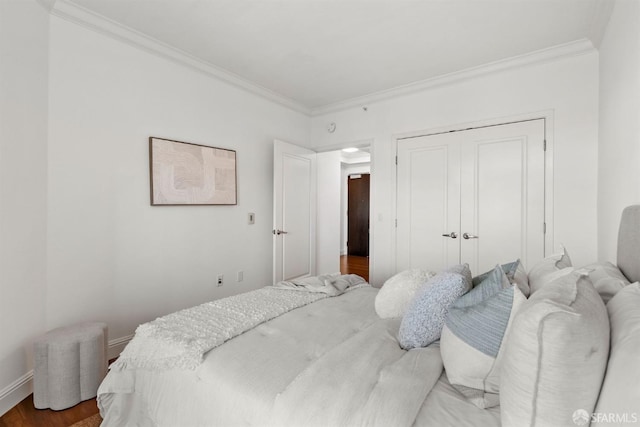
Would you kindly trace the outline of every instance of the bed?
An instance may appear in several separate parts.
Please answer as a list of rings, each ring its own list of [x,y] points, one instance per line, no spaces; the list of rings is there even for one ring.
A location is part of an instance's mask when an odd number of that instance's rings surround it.
[[[377,290],[356,276],[327,275],[279,284],[175,313],[142,325],[100,386],[97,399],[104,426],[412,426],[610,425],[612,419],[640,417],[640,369],[634,357],[640,347],[640,284],[640,262],[640,206],[626,208],[621,221],[617,264],[597,263],[579,268],[568,265],[568,253],[553,255],[525,273],[526,284],[522,284],[522,267],[500,265],[483,277],[477,277],[451,301],[444,301],[433,281],[466,278],[461,272],[402,272]],[[478,350],[478,338],[490,327],[483,327],[466,342],[457,331],[461,324],[481,324],[468,314],[491,316],[506,297],[512,303],[502,319],[488,319],[504,325],[493,358]],[[437,337],[425,345],[408,344],[415,321],[432,320],[440,308],[424,310],[424,298],[446,304]],[[493,281],[495,299],[489,301],[484,283]],[[474,289],[484,289],[479,302],[473,299]]]

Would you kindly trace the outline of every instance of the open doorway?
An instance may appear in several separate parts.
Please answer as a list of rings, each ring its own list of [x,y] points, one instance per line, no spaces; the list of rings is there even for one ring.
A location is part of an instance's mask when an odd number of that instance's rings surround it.
[[[370,185],[371,157],[369,147],[360,147],[356,149],[342,149],[341,154],[341,191],[342,195],[341,218],[341,243],[340,266],[341,274],[357,274],[369,281],[369,264],[370,238],[369,234],[370,212]]]

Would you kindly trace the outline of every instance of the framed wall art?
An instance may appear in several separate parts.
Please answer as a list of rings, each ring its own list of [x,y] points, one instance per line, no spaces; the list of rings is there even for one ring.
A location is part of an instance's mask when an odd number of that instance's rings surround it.
[[[149,137],[151,205],[155,206],[166,205],[237,205],[236,168],[236,152],[232,150],[176,141],[154,137]]]

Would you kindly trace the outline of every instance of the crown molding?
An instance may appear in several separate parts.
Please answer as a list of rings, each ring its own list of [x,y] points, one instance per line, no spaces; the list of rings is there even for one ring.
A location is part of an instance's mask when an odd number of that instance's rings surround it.
[[[399,97],[475,78],[489,74],[535,64],[548,62],[567,57],[589,53],[595,51],[593,43],[587,39],[581,39],[576,41],[497,61],[483,65],[435,77],[367,95],[311,109],[311,116],[318,116],[345,110]]]
[[[134,47],[170,60],[212,77],[288,108],[306,115],[310,115],[311,110],[305,106],[289,98],[247,80],[239,76],[200,59],[186,52],[176,48],[140,32],[134,30],[89,10],[68,0],[36,0],[44,7],[49,1],[52,7],[49,11],[52,15],[79,25],[96,32],[103,34]]]
[[[140,32],[134,30],[78,5],[71,0],[35,0],[53,15],[105,35],[142,50],[162,57],[187,67],[308,116],[319,116],[407,95],[479,77],[488,74],[592,52],[596,49],[593,42],[587,39],[582,39],[552,47],[431,78],[362,96],[313,108],[309,108],[300,103],[250,81]],[[592,38],[597,44],[601,38],[611,13],[611,4],[604,0],[596,3],[591,26]]]

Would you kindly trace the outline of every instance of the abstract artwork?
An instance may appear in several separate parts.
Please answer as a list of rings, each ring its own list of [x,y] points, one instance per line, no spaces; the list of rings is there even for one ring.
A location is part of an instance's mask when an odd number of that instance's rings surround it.
[[[236,182],[236,152],[232,150],[170,140],[150,136],[149,141],[151,188],[151,205],[237,205]]]

